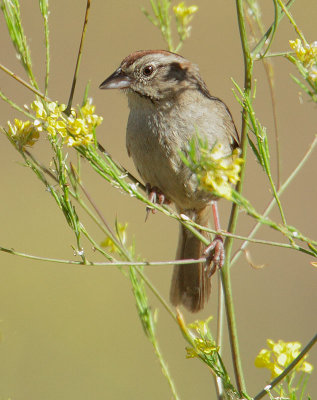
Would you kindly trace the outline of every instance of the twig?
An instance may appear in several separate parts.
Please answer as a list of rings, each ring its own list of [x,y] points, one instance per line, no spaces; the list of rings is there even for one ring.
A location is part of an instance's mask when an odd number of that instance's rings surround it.
[[[87,0],[87,2],[85,16],[81,38],[80,44],[78,52],[75,70],[72,85],[70,94],[67,107],[65,111],[66,115],[70,115],[72,103],[78,75],[81,57],[82,55],[82,50],[88,21],[88,17],[91,3],[91,0]]]
[[[146,188],[144,184],[141,182],[132,174],[123,166],[119,163],[113,159],[109,152],[98,142],[97,144],[98,146],[98,150],[104,154],[106,156],[111,158],[118,168],[120,168],[123,174],[126,174],[129,179],[134,183],[137,184],[140,189],[144,192],[146,192]]]
[[[264,66],[267,76],[268,81],[272,105],[273,118],[274,130],[275,141],[276,155],[276,167],[277,173],[276,171],[277,181],[277,187],[279,190],[280,186],[281,174],[281,164],[280,149],[279,136],[278,123],[276,105],[276,100],[272,72],[273,69],[271,64],[267,60],[263,59],[263,62]]]
[[[83,192],[102,222],[105,226],[112,237],[112,239],[119,248],[120,244],[115,234],[110,226],[104,217],[92,198],[81,182],[80,182],[78,173],[77,172],[72,163],[70,163],[70,165],[72,173],[76,180],[76,182],[80,187]]]
[[[27,116],[28,118],[33,119],[34,119],[34,115],[33,115],[24,109],[19,106],[11,100],[0,90],[0,97],[6,102],[13,108]]]
[[[30,90],[38,96],[44,100],[49,102],[50,101],[45,95],[28,83],[21,78],[9,69],[2,64],[0,62],[0,69],[1,69],[6,73],[16,80],[24,86]]]
[[[281,0],[277,0],[280,6],[289,20],[293,26],[295,30],[305,45],[307,42],[303,34],[299,28],[298,27],[295,21],[291,15],[287,8],[287,4],[285,7],[285,5]]]

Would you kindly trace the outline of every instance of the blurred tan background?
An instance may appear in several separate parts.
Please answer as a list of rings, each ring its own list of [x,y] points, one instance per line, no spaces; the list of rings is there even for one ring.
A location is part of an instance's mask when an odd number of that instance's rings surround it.
[[[0,283],[0,398],[16,400],[116,399],[170,399],[171,395],[150,344],[145,337],[137,315],[129,281],[117,269],[105,267],[82,267],[28,260],[0,253],[1,278]],[[242,256],[232,270],[232,281],[243,365],[249,395],[255,395],[269,378],[268,372],[254,368],[254,357],[266,344],[266,339],[308,342],[316,332],[316,315],[317,271],[310,264],[312,258],[296,252],[253,244],[250,249],[253,262],[266,265],[262,270],[253,270]],[[98,130],[98,138],[111,154],[131,171],[135,171],[125,149],[125,127],[128,114],[127,100],[120,92],[98,90],[98,86],[119,64],[124,57],[134,50],[165,47],[160,34],[146,19],[140,11],[141,6],[150,9],[148,0],[93,1],[74,104],[80,103],[86,82],[91,79],[90,93],[104,122]],[[73,259],[74,238],[54,202],[29,169],[22,167],[19,155],[2,134],[0,165],[1,174],[0,245],[39,256]],[[243,66],[234,2],[196,0],[199,10],[194,19],[191,39],[186,42],[181,54],[198,64],[211,93],[223,99],[231,109],[238,128],[241,123],[239,106],[233,97],[231,77],[243,86]],[[86,162],[83,174],[85,185],[107,219],[112,223],[117,215],[118,221],[129,222],[130,239],[134,233],[137,252],[148,260],[169,260],[174,258],[178,228],[176,222],[156,213],[144,224],[145,206],[115,190],[94,174]],[[285,59],[275,59],[274,64],[282,163],[282,182],[303,156],[316,133],[316,106],[304,95],[301,103],[298,89],[288,74],[297,72]],[[49,96],[61,102],[67,102],[76,59],[86,2],[82,0],[62,1],[51,1],[50,27],[52,56]],[[206,367],[197,361],[185,359],[185,342],[171,318],[160,308],[157,329],[163,353],[182,399],[215,398],[213,380]],[[297,227],[308,236],[316,238],[316,198],[316,152],[282,197],[288,223]],[[44,60],[43,28],[37,2],[21,1],[24,26],[32,52],[34,67],[39,82],[43,84]],[[244,192],[260,212],[271,197],[265,177],[250,151]],[[256,109],[268,133],[273,148],[273,124],[271,103],[262,64],[257,64],[254,70],[258,79]],[[310,0],[298,0],[292,8],[293,15],[310,43],[316,39],[316,21],[317,3]],[[25,76],[17,60],[1,15],[0,24],[0,61],[19,75]],[[33,102],[33,95],[0,70],[0,88],[20,105]],[[163,295],[168,298],[171,267],[146,268],[147,274]],[[272,50],[288,50],[288,40],[297,38],[286,18],[278,31]],[[214,277],[214,290],[207,310],[196,316],[185,314],[188,321],[216,314],[217,283]],[[42,140],[33,151],[46,165],[50,161],[46,141]],[[1,101],[0,124],[16,117],[24,119]],[[243,235],[248,233],[253,221],[241,212],[238,232]],[[274,10],[270,2],[262,1],[264,21],[270,23]],[[282,236],[263,228],[257,237],[282,241]],[[229,205],[224,200],[220,204],[223,228],[227,226]],[[317,393],[316,371],[308,386],[313,400]],[[83,220],[99,242],[105,238],[87,221]],[[224,353],[225,362],[229,367],[231,360],[226,338]],[[308,360],[317,366],[317,349],[313,348]],[[154,308],[158,301],[149,293]],[[212,322],[211,327],[215,333],[216,322]],[[276,210],[271,217],[278,219]],[[272,150],[272,164],[276,156]]]

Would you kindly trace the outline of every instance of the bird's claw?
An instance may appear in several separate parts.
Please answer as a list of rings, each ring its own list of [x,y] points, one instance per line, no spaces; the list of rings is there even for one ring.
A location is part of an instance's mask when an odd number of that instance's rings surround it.
[[[156,187],[152,187],[147,182],[146,187],[146,191],[149,201],[161,205],[165,204],[169,204],[170,202],[160,190]],[[151,210],[154,215],[156,213],[156,209],[155,209],[148,206],[146,208],[146,216],[145,221],[147,221],[150,212]]]
[[[208,277],[211,277],[215,272],[217,268],[222,268],[225,258],[224,244],[223,239],[221,236],[217,235],[214,239],[206,248],[203,254],[206,258],[206,263],[205,268],[208,273]]]

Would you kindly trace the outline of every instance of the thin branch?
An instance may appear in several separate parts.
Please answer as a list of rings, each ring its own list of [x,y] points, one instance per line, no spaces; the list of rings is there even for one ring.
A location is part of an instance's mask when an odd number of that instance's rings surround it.
[[[261,54],[261,57],[265,57],[271,47],[272,44],[274,39],[277,28],[279,21],[279,17],[278,19],[279,12],[276,0],[273,0],[274,8],[274,20],[271,26],[272,28],[270,35],[270,39],[264,52],[262,56]]]
[[[164,307],[176,323],[177,321],[176,316],[169,305],[161,295],[155,287],[145,275],[141,269],[140,268],[140,267],[148,265],[149,264],[143,265],[139,265],[139,263],[134,263],[133,266],[135,266],[136,270],[146,284]],[[175,265],[175,260],[170,262],[168,263],[174,265]],[[180,264],[182,260],[179,260]],[[194,261],[196,260],[191,260]]]
[[[40,2],[40,6],[43,17],[44,25],[45,42],[46,54],[46,62],[45,83],[45,96],[47,96],[48,92],[48,88],[50,69],[50,49],[49,32],[48,19],[49,13],[46,5],[44,9],[42,9],[41,5],[45,4]]]
[[[79,179],[79,176],[77,172],[72,163],[70,163],[70,165],[72,173],[76,180],[76,182],[80,187],[83,192],[91,205],[106,228],[111,235],[113,240],[118,247],[120,247],[120,244],[115,234],[110,226],[104,217],[94,201]]]
[[[123,174],[127,175],[127,176],[133,183],[137,184],[140,189],[144,192],[146,192],[146,188],[144,184],[141,182],[132,174],[123,166],[118,162],[113,159],[113,158],[107,150],[98,142],[97,144],[98,146],[98,150],[102,153],[107,157],[110,157],[116,165],[122,172]]]
[[[150,266],[161,266],[168,265],[172,266],[176,264],[191,264],[199,262],[205,262],[206,260],[205,258],[197,259],[178,260],[164,261],[158,261],[150,262],[146,261],[142,262],[128,261],[101,262],[88,261],[85,263],[82,261],[69,260],[44,257],[32,255],[1,246],[0,247],[0,251],[13,255],[35,260],[49,262],[54,262],[62,264],[82,265],[97,266],[121,267],[124,266],[137,266],[141,267]]]
[[[274,131],[275,140],[276,158],[276,165],[277,173],[276,171],[277,181],[277,188],[280,189],[281,171],[281,163],[280,148],[279,137],[278,122],[276,106],[276,100],[274,87],[273,76],[273,68],[271,64],[268,60],[264,59],[263,60],[264,67],[266,72],[269,85],[270,94],[272,106],[273,115]]]
[[[295,30],[305,45],[307,42],[302,32],[298,27],[295,21],[291,15],[287,8],[287,4],[285,7],[285,4],[281,1],[283,0],[277,0],[280,6],[287,17],[293,26]]]
[[[0,62],[0,69],[2,70],[20,83],[28,89],[44,100],[48,102],[50,101],[45,95],[28,83],[13,72],[2,64]]]
[[[88,20],[89,10],[90,10],[91,0],[87,0],[87,2],[85,16],[81,38],[76,64],[73,80],[71,90],[67,107],[65,111],[66,115],[70,115],[71,109],[74,93],[77,81],[77,80],[79,69],[82,53],[83,44],[85,37]]]
[[[31,114],[27,111],[19,106],[11,100],[0,90],[0,97],[6,102],[13,108],[27,116],[28,118],[33,119],[34,119],[34,115]]]

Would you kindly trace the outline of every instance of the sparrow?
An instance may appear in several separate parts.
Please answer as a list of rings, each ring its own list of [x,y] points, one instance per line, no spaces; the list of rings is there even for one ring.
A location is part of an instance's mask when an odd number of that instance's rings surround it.
[[[126,137],[127,150],[147,188],[150,200],[161,204],[173,202],[179,214],[184,215],[203,227],[207,227],[213,212],[216,231],[220,230],[217,208],[218,197],[214,193],[206,191],[199,186],[197,177],[182,160],[180,153],[188,154],[190,141],[198,134],[209,143],[210,147],[220,143],[224,157],[230,157],[234,149],[239,146],[238,134],[229,109],[220,99],[211,95],[200,75],[198,67],[180,55],[163,50],[141,50],[128,55],[114,72],[100,84],[100,89],[122,89],[127,96],[130,111],[127,124]],[[176,256],[177,260],[206,258],[213,262],[213,269],[206,268],[206,263],[201,261],[191,264],[175,264],[173,274],[170,295],[171,303],[176,306],[182,305],[192,312],[199,312],[209,299],[211,288],[210,277],[217,267],[221,267],[224,261],[224,252],[222,236],[217,235],[207,248],[198,238],[181,224]],[[208,234],[202,230],[201,234],[208,239]]]

